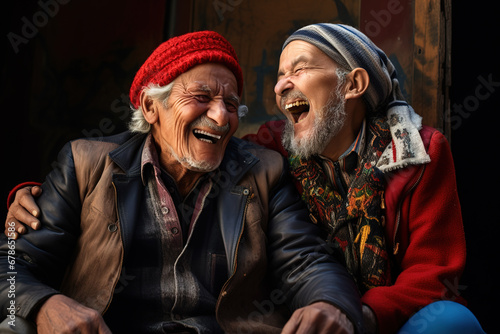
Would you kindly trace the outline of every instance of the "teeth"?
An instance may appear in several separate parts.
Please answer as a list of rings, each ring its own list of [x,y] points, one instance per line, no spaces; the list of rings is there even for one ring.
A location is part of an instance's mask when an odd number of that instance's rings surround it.
[[[200,134],[217,139],[217,140],[221,138],[221,136],[219,135],[212,134],[208,132],[201,130],[196,129],[195,131],[194,129],[194,133]]]
[[[213,141],[203,138],[199,138],[200,141],[206,142],[212,144],[213,142]]]
[[[285,109],[287,109],[287,110],[293,107],[297,107],[303,105],[309,105],[309,103],[305,101],[296,101],[296,102],[285,105]]]
[[[208,143],[213,144],[217,142],[222,136],[220,135],[213,134],[202,130],[197,129],[193,130],[193,132],[194,136],[195,135],[198,140]]]

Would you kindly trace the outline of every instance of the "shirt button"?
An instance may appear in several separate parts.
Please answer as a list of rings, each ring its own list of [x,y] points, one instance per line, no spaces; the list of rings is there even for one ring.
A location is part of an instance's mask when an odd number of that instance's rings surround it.
[[[171,233],[174,234],[174,235],[179,233],[179,229],[177,227],[173,227],[171,230]]]
[[[169,208],[164,206],[161,208],[162,215],[163,214],[165,215],[169,213]]]

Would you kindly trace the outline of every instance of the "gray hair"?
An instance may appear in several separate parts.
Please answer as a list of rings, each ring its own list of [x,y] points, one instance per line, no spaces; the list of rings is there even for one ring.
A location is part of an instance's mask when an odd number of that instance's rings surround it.
[[[130,131],[134,133],[149,133],[151,129],[151,124],[146,121],[144,117],[142,107],[135,108],[131,105],[130,107],[132,112],[131,115],[131,119],[128,126]],[[167,101],[170,96],[172,89],[173,85],[175,81],[174,81],[164,86],[160,86],[156,84],[151,84],[147,87],[144,88],[144,91],[147,96],[155,100],[162,102],[165,107],[167,106]],[[238,116],[240,119],[244,117],[248,113],[248,109],[246,105],[240,105],[238,108]]]
[[[138,108],[135,108],[131,105],[130,107],[132,112],[131,119],[129,123],[129,131],[136,133],[149,133],[151,129],[151,124],[146,121],[143,114],[142,106],[139,105]],[[160,86],[156,84],[151,84],[144,89],[145,94],[151,98],[162,102],[165,107],[171,93],[174,81],[165,86]]]

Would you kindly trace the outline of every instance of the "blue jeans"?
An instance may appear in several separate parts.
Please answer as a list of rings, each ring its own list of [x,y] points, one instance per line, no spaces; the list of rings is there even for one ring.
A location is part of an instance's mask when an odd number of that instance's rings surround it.
[[[445,333],[462,334],[481,334],[485,333],[474,315],[464,306],[458,303],[450,301],[439,301],[430,304],[423,308],[409,319],[398,332],[398,334],[441,334]]]

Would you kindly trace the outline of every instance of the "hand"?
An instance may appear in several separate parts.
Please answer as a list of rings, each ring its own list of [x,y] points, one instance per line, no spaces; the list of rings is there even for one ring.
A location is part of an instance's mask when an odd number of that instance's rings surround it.
[[[4,233],[10,238],[17,239],[19,235],[27,232],[26,224],[35,230],[39,229],[41,225],[40,221],[36,218],[40,215],[40,209],[36,204],[34,198],[40,196],[42,189],[38,186],[31,187],[27,187],[17,190],[14,201],[10,206],[5,224],[5,229]]]
[[[283,329],[282,334],[290,334],[295,333],[299,334],[304,333],[344,334],[349,333],[354,333],[354,326],[344,313],[336,307],[330,304],[323,302],[318,302],[296,310],[288,321]]]
[[[362,304],[363,322],[363,326],[366,334],[376,334],[378,331],[377,321],[376,316],[372,309],[366,305]]]
[[[36,317],[37,333],[41,334],[50,333],[82,333],[80,334],[91,333],[110,334],[111,332],[98,312],[82,305],[70,298],[63,295],[54,295],[45,301],[41,307]]]

